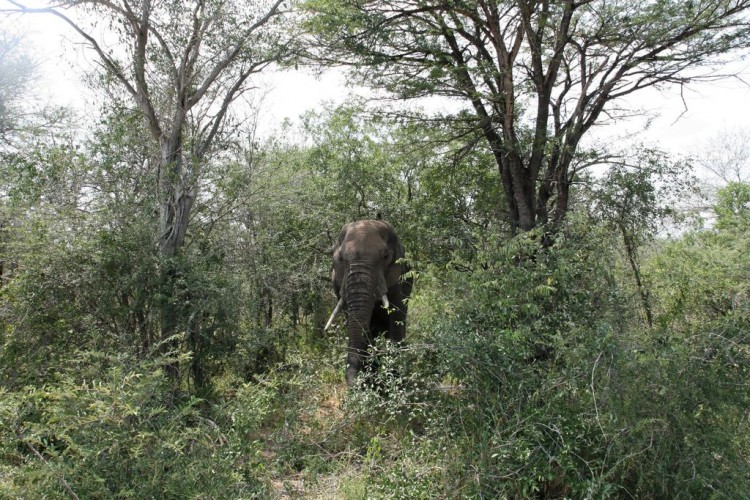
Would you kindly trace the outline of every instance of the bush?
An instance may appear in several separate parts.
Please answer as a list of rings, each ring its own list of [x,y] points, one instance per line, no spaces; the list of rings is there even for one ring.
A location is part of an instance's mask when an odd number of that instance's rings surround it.
[[[168,388],[162,366],[164,362],[133,365],[129,359],[108,360],[112,367],[99,379],[77,380],[69,375],[63,375],[59,383],[2,395],[0,402],[2,469],[0,488],[5,496],[61,497],[72,491],[82,498],[244,497],[264,491],[263,475],[253,468],[256,447],[246,437],[258,428],[267,407],[267,400],[253,393],[252,388],[243,388],[232,411],[231,423],[223,429],[200,413],[200,401],[195,399],[175,400]]]
[[[747,349],[750,324],[747,318],[728,318],[703,325],[695,325],[683,336],[668,332],[656,332],[622,363],[618,363],[618,374],[613,379],[607,411],[614,416],[620,433],[610,432],[611,477],[636,497],[740,498],[750,489],[750,445],[746,410],[750,402],[747,390],[750,372],[750,357]]]
[[[549,248],[539,248],[540,234],[524,234],[507,243],[484,242],[482,259],[471,269],[435,271],[420,283],[431,291],[418,298],[419,329],[431,332],[436,352],[436,371],[444,373],[444,386],[450,394],[428,434],[447,428],[460,454],[456,461],[466,464],[457,488],[469,496],[545,498],[631,496],[639,497],[708,496],[735,497],[748,489],[748,447],[746,419],[748,376],[747,315],[738,314],[699,322],[677,323],[659,318],[657,329],[647,328],[616,274],[617,250],[604,230],[572,216]]]

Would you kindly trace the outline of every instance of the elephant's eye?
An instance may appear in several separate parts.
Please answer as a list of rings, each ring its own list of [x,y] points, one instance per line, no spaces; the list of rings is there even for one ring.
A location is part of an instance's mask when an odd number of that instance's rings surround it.
[[[390,259],[390,252],[388,249],[384,249],[382,252],[382,256],[385,261],[386,259],[386,261]]]

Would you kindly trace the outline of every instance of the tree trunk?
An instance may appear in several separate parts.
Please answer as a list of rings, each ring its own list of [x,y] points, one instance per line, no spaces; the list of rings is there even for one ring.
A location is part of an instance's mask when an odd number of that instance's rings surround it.
[[[632,237],[628,233],[624,226],[620,226],[624,244],[630,265],[633,272],[635,281],[647,322],[649,327],[653,327],[653,315],[651,307],[648,289],[643,284],[637,259],[637,250]]]
[[[162,142],[162,159],[159,171],[159,188],[161,200],[160,211],[160,219],[159,250],[162,268],[161,289],[163,299],[161,309],[161,354],[171,352],[176,354],[180,346],[177,336],[180,332],[182,310],[181,297],[185,296],[180,277],[179,255],[184,245],[194,199],[192,188],[187,186],[183,173],[183,163],[182,142],[180,134],[174,133],[171,140]],[[173,382],[179,380],[179,368],[176,360],[167,364],[166,370]]]

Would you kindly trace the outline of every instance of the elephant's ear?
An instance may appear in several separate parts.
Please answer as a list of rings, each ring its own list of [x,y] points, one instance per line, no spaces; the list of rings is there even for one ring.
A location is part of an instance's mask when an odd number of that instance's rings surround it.
[[[388,241],[388,246],[393,256],[392,262],[396,263],[395,262],[399,259],[403,258],[405,255],[404,249],[394,231],[390,231]]]
[[[336,271],[337,263],[341,260],[340,249],[342,244],[346,236],[349,224],[345,224],[340,231],[339,237],[333,249],[332,256],[332,260],[333,262],[331,278],[337,298],[340,296],[341,288],[343,281],[343,276],[339,276]]]

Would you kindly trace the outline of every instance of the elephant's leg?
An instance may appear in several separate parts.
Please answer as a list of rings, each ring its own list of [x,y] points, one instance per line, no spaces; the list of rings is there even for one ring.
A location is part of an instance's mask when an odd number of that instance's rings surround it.
[[[405,337],[408,301],[412,291],[413,279],[410,277],[405,279],[402,277],[399,282],[388,289],[388,297],[391,303],[391,310],[388,316],[388,323],[387,338],[392,341],[398,344],[402,343]]]
[[[347,385],[352,386],[355,382],[358,375],[362,372],[365,365],[364,358],[364,354],[357,349],[353,349],[350,347],[347,357],[346,376]]]
[[[403,299],[408,296],[411,289],[411,280],[407,284],[407,293],[403,293],[405,288],[396,289],[393,294],[388,294],[393,297],[391,301],[391,310],[388,316],[388,329],[386,333],[387,338],[397,346],[402,346],[404,342],[406,329],[406,322],[408,302]],[[388,378],[396,384],[391,389],[398,390],[402,385],[404,373],[400,371],[405,367],[398,363],[394,366],[394,370],[389,373]]]
[[[370,332],[372,332],[372,337],[374,338],[384,333],[388,332],[390,323],[389,314],[379,303],[373,312],[370,325]]]
[[[400,308],[404,308],[404,305],[396,303],[392,312],[389,316],[389,321],[386,335],[389,340],[398,344],[402,343],[405,337],[406,323],[406,313]]]
[[[382,335],[387,335],[389,327],[389,323],[388,312],[378,303],[376,306],[371,318],[370,328],[371,336],[371,346],[375,339]],[[370,374],[377,373],[379,369],[378,357],[369,352],[368,353],[365,370]]]
[[[352,386],[355,382],[359,374],[367,369],[369,351],[369,347],[371,343],[371,336],[366,324],[364,327],[358,327],[353,329],[359,334],[355,335],[350,334],[348,347],[346,367],[346,378],[348,386]],[[347,328],[350,322],[358,320],[350,315],[347,319]],[[356,324],[361,326],[361,323]]]

